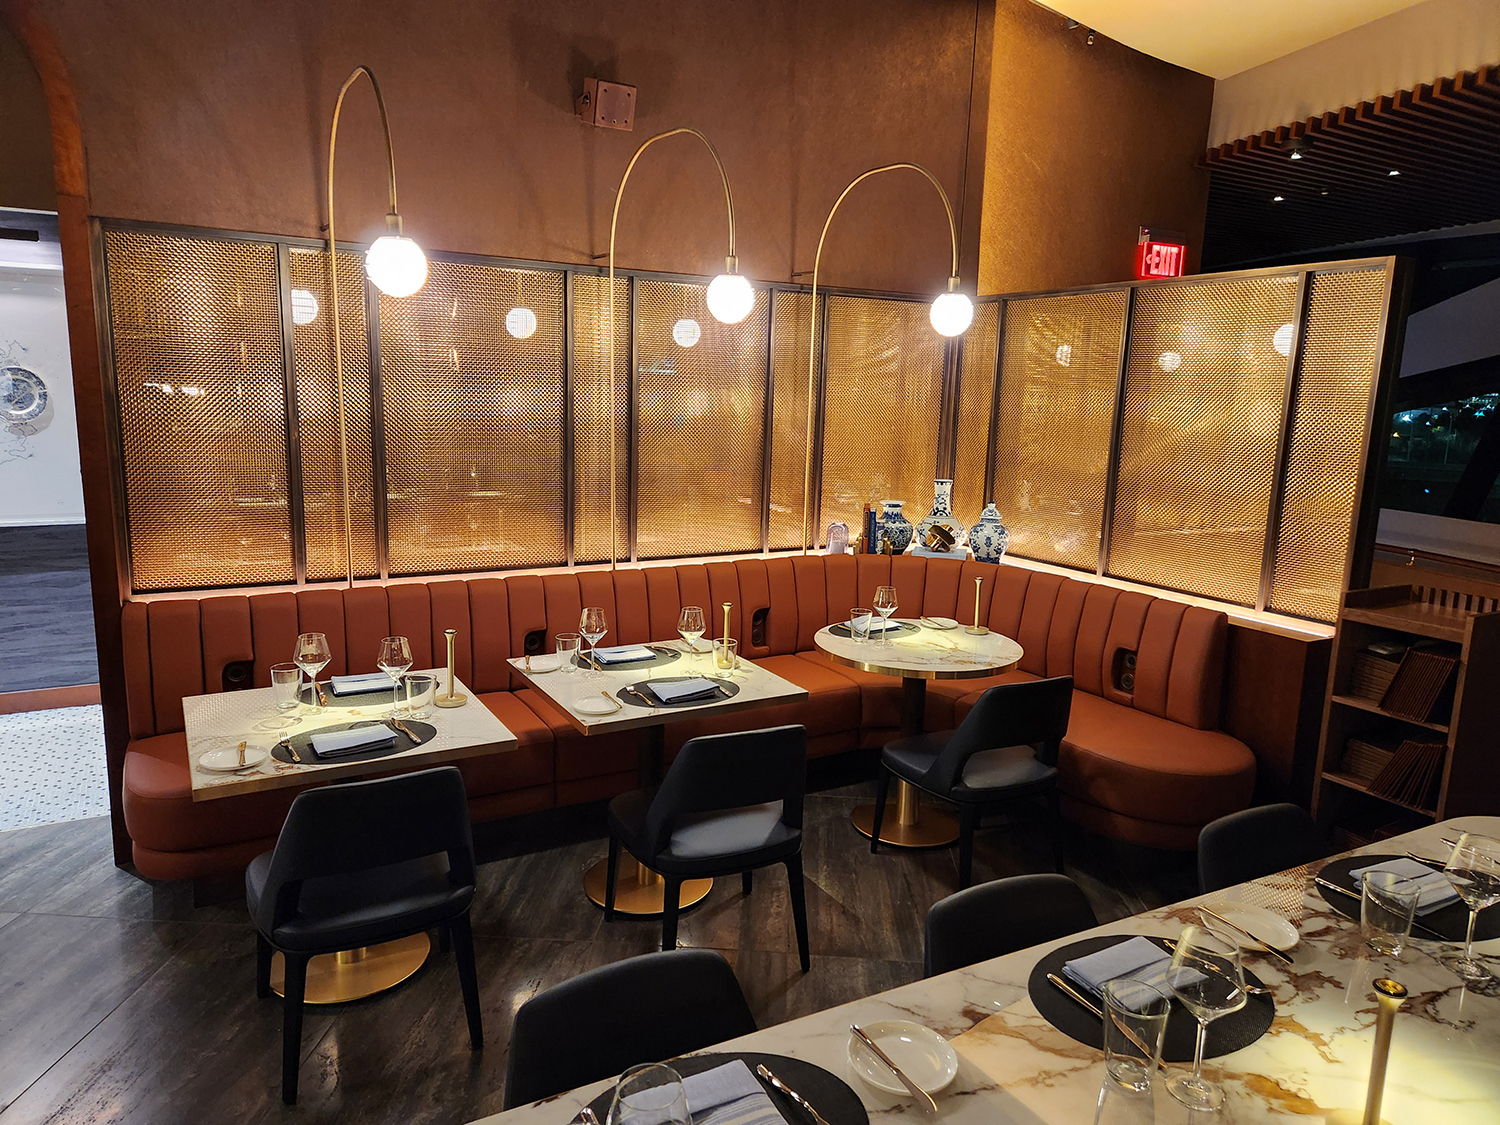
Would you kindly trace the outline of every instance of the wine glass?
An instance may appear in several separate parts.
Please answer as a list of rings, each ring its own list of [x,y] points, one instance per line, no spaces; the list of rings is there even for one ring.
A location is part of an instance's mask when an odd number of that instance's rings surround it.
[[[1208,1023],[1213,1020],[1244,1008],[1247,997],[1239,947],[1223,943],[1202,927],[1186,926],[1177,940],[1174,954],[1166,975],[1166,985],[1198,1023],[1192,1074],[1173,1074],[1167,1083],[1167,1091],[1181,1103],[1195,1110],[1216,1110],[1223,1103],[1223,1092],[1219,1085],[1202,1077],[1202,1063]]]
[[[872,605],[886,623],[898,607],[897,593],[894,586],[880,586],[876,591]],[[881,640],[884,645],[889,645],[889,630],[883,627]]]
[[[393,636],[381,639],[377,662],[378,667],[393,679],[395,685],[390,716],[395,717],[401,710],[398,703],[404,674],[413,665],[413,658],[408,639],[403,636]]]
[[[696,642],[703,637],[706,628],[703,608],[696,606],[684,606],[681,611],[677,628],[680,635],[694,654],[698,653]]]
[[[1444,960],[1467,981],[1478,983],[1492,978],[1484,963],[1473,956],[1474,931],[1479,911],[1500,901],[1500,840],[1466,832],[1459,837],[1444,870],[1450,881],[1470,912],[1463,956],[1450,956]]]
[[[653,1063],[627,1069],[618,1080],[605,1125],[691,1125],[691,1117],[682,1080],[674,1069],[663,1064]]]
[[[585,607],[581,613],[579,631],[590,643],[590,664],[598,671],[598,665],[593,652],[598,642],[608,631],[604,610],[600,607]]]
[[[320,704],[316,676],[331,662],[331,652],[325,633],[305,633],[298,636],[294,650],[293,661],[308,677],[312,685],[312,690],[309,701],[310,709],[315,713],[321,713],[322,708]]]

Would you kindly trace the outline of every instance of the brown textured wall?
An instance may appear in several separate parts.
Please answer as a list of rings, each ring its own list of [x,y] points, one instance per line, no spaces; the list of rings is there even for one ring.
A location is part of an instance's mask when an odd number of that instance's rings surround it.
[[[40,78],[21,44],[0,25],[0,206],[38,210],[56,210],[56,200],[52,172],[53,158],[46,102]]]
[[[1063,17],[1023,0],[998,0],[996,7],[979,271],[980,293],[1020,292],[1123,280],[1131,276],[1137,229],[1143,225],[1179,231],[1190,237],[1188,272],[1198,269],[1209,175],[1200,168],[1215,87],[1212,79],[1141,54],[1101,35],[1088,47],[1084,27],[1067,31]]]

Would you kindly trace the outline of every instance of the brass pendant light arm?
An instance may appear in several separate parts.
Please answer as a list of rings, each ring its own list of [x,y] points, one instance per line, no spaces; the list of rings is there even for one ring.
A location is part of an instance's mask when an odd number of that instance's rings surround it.
[[[331,123],[327,177],[327,199],[329,266],[340,457],[347,585],[353,588],[352,520],[349,478],[349,459],[345,388],[342,367],[341,331],[334,210],[334,174],[338,128],[343,102],[348,91],[361,76],[368,78],[377,102],[387,147],[389,206],[387,228],[400,235],[401,222],[397,204],[396,174],[392,138],[385,101],[373,71],[365,65],[358,65],[344,82],[337,97]]]
[[[809,536],[811,468],[815,411],[817,336],[817,289],[822,250],[833,219],[843,201],[859,183],[878,174],[904,169],[918,172],[930,182],[941,198],[949,224],[952,253],[948,291],[955,291],[958,285],[959,251],[954,213],[945,190],[933,174],[921,165],[908,162],[898,162],[869,169],[853,179],[838,196],[824,223],[817,247],[811,286],[811,309],[804,480],[804,499],[802,529],[802,554],[809,554]]]
[[[708,150],[718,169],[723,187],[728,221],[728,254],[726,260],[727,272],[734,273],[737,267],[734,212],[731,186],[722,162],[714,146],[703,133],[690,127],[678,127],[654,135],[640,145],[628,163],[615,196],[610,229],[607,307],[608,361],[610,428],[610,483],[611,570],[615,570],[618,554],[617,506],[616,501],[617,479],[617,444],[614,429],[614,416],[616,392],[615,365],[615,324],[614,311],[615,251],[618,217],[625,187],[634,168],[646,149],[658,141],[681,134],[689,134],[699,139]],[[394,186],[392,198],[394,207]]]

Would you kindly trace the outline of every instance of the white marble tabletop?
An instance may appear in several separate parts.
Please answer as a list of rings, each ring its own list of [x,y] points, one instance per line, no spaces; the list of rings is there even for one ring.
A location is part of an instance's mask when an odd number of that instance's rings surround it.
[[[808,698],[807,690],[742,658],[734,670],[718,669],[707,638],[698,642],[699,652],[693,653],[684,641],[650,642],[658,648],[669,648],[682,654],[679,659],[645,668],[593,670],[573,667],[568,671],[555,655],[532,657],[529,668],[525,658],[511,658],[511,666],[532,686],[553,702],[582,734],[596,734],[661,725],[707,713],[726,713]],[[649,706],[645,701],[629,696],[623,703],[618,694],[626,686],[651,680],[701,676],[725,679],[739,688],[733,698],[717,698],[680,706]],[[583,713],[577,709],[581,703],[606,705],[606,698],[621,706],[608,714]]]
[[[195,801],[210,800],[254,791],[288,787],[395,770],[423,768],[454,760],[516,749],[517,737],[456,678],[454,691],[469,696],[466,704],[456,708],[431,708],[431,716],[422,720],[436,728],[435,738],[409,750],[368,761],[285,763],[270,757],[257,768],[234,773],[214,773],[198,766],[199,757],[210,750],[236,747],[240,740],[269,749],[285,735],[308,732],[343,723],[386,716],[390,704],[373,704],[356,696],[341,700],[328,692],[329,707],[314,715],[306,705],[299,707],[294,725],[279,728],[270,687],[187,697],[183,700],[188,758]],[[447,690],[446,670],[412,670],[438,676],[438,692]]]
[[[1194,904],[1239,900],[1275,909],[1296,924],[1301,937],[1290,966],[1265,956],[1251,956],[1249,966],[1273,989],[1278,1010],[1271,1030],[1255,1044],[1205,1063],[1205,1074],[1223,1084],[1228,1098],[1219,1112],[1194,1114],[1171,1099],[1158,1081],[1153,1099],[1116,1092],[1105,1081],[1102,1053],[1059,1033],[1040,1017],[1027,994],[1031,968],[1046,952],[1087,935],[1075,935],[781,1024],[714,1048],[780,1053],[813,1062],[844,1078],[864,1101],[873,1125],[926,1120],[909,1099],[880,1093],[854,1075],[847,1061],[848,1025],[893,1018],[919,1021],[951,1039],[961,1058],[958,1077],[936,1097],[942,1125],[1058,1125],[1089,1122],[1170,1125],[1317,1125],[1335,1108],[1363,1110],[1376,1006],[1369,982],[1386,975],[1407,986],[1411,996],[1396,1018],[1382,1116],[1393,1125],[1493,1125],[1500,1120],[1500,982],[1469,988],[1435,957],[1455,946],[1417,938],[1395,959],[1369,953],[1354,924],[1324,902],[1312,881],[1320,862],[1102,926],[1090,933],[1174,936],[1197,917]],[[1500,837],[1500,817],[1464,817],[1360,849],[1364,853],[1444,855],[1441,837],[1467,829]],[[490,1125],[564,1125],[611,1083],[605,1080],[544,1102],[481,1119]],[[1475,944],[1500,973],[1500,940]]]
[[[864,642],[834,633],[831,626],[819,630],[814,637],[816,646],[836,662],[869,672],[916,679],[963,679],[993,675],[1015,668],[1024,654],[1022,647],[1010,638],[998,633],[971,634],[951,620],[923,618],[899,620],[915,626],[916,632],[903,632],[884,641],[878,636]]]

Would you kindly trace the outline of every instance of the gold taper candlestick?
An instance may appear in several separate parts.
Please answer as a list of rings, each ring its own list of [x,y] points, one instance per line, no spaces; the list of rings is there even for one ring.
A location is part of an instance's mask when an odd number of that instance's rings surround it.
[[[972,635],[985,635],[989,633],[988,628],[980,624],[981,608],[982,577],[977,577],[975,581],[975,604],[973,624],[965,628],[966,633]]]
[[[462,707],[467,701],[467,695],[456,693],[455,662],[455,642],[457,630],[448,628],[445,632],[447,647],[447,693],[436,696],[434,700],[435,705],[445,708]]]
[[[1383,1098],[1383,1091],[1395,1016],[1408,997],[1408,990],[1398,982],[1383,977],[1372,982],[1378,1004],[1375,1026],[1375,1034],[1366,1104],[1363,1113],[1353,1110],[1336,1110],[1325,1118],[1326,1125],[1390,1125],[1380,1115]]]
[[[723,639],[727,642],[730,637],[730,616],[733,602],[723,602],[722,606],[724,613],[724,626]]]

